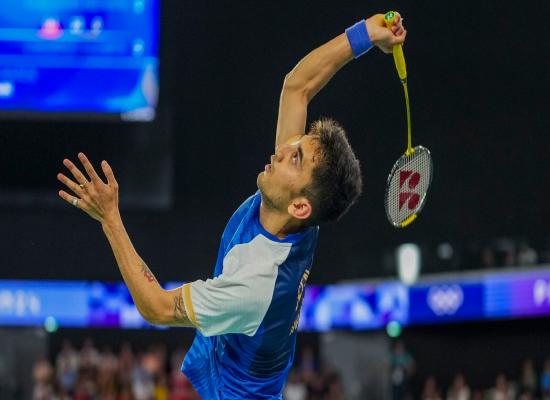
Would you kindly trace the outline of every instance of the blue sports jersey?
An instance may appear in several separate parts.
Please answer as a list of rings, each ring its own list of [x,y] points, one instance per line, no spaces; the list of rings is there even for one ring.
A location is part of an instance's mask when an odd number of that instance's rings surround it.
[[[214,272],[214,279],[200,280],[184,285],[182,289],[187,314],[197,330],[195,339],[184,361],[182,369],[203,399],[281,399],[285,381],[293,360],[300,310],[307,279],[309,275],[317,242],[318,227],[312,227],[281,240],[266,231],[259,222],[261,197],[258,191],[243,203],[231,217],[223,233]]]

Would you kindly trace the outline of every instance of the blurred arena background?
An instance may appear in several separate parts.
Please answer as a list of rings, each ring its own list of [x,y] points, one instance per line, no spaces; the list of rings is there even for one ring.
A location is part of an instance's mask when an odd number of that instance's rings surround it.
[[[409,34],[404,49],[408,65],[414,138],[432,150],[435,172],[429,198],[420,218],[405,230],[395,230],[385,219],[383,196],[388,170],[404,148],[405,120],[402,93],[391,58],[376,50],[345,67],[310,105],[309,119],[330,115],[343,124],[364,167],[365,194],[341,222],[323,227],[302,311],[295,364],[287,385],[286,399],[550,399],[550,183],[548,123],[548,2],[438,2],[216,1],[186,2],[145,0],[87,1],[70,0],[1,2],[0,25],[0,399],[197,399],[178,367],[194,335],[190,329],[155,329],[140,319],[122,282],[114,258],[98,224],[57,198],[62,160],[84,150],[94,162],[109,160],[121,186],[122,215],[134,244],[160,281],[168,286],[210,276],[222,231],[233,210],[256,189],[256,176],[272,153],[279,94],[284,76],[302,56],[362,17],[394,8],[402,13]]]

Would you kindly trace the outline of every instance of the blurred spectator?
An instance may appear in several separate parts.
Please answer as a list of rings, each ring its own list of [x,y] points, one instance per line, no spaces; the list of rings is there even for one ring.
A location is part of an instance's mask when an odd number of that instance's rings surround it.
[[[92,340],[86,340],[79,354],[68,341],[63,342],[61,350],[56,358],[56,372],[45,358],[36,360],[33,372],[34,381],[33,400],[201,400],[180,368],[186,352],[181,349],[176,350],[170,358],[170,368],[167,369],[167,352],[164,345],[155,345],[145,352],[135,355],[128,343],[123,344],[118,356],[107,346],[100,353],[94,346]]]
[[[117,390],[116,373],[118,369],[118,361],[116,357],[113,353],[110,348],[105,348],[103,352],[100,356],[101,360],[98,371],[98,389],[101,400],[115,400],[116,390]]]
[[[540,384],[541,394],[543,400],[550,400],[550,359],[546,359],[544,363],[543,370],[541,374]]]
[[[87,369],[92,369],[96,368],[99,364],[100,360],[99,352],[94,346],[93,342],[91,338],[87,338],[84,342],[83,346],[80,353],[80,367]]]
[[[431,376],[429,376],[426,380],[424,384],[424,387],[422,393],[422,400],[441,400],[441,398],[435,377]]]
[[[526,393],[535,394],[537,387],[537,376],[534,368],[534,364],[532,360],[528,359],[529,360],[525,360],[522,366],[522,369],[520,381],[520,389],[521,393],[525,394]]]
[[[100,353],[88,339],[79,353],[68,341],[64,341],[56,359],[56,371],[44,357],[36,360],[33,370],[33,400],[201,400],[188,379],[180,372],[181,364],[187,352],[180,347],[168,356],[164,345],[156,345],[141,353],[134,353],[128,343],[123,344],[118,355],[106,346]],[[516,387],[508,382],[504,373],[497,376],[494,387],[486,391],[477,390],[471,391],[462,374],[456,374],[451,385],[446,390],[446,400],[530,400],[534,399],[550,400],[550,359],[546,359],[539,381],[536,374],[533,361],[528,359],[523,362],[517,381],[517,397],[515,397]],[[298,360],[297,367],[290,372],[284,392],[284,400],[345,400],[345,392],[340,376],[324,362],[317,363],[317,357],[312,348],[306,346]],[[392,349],[392,383],[401,382],[400,391],[393,392],[394,398],[408,399],[413,397],[406,384],[414,370],[414,361],[402,342],[396,341]],[[431,376],[425,380],[420,397],[424,400],[440,400],[446,388],[439,388],[435,377]],[[541,397],[537,397],[538,385],[539,383]],[[394,380],[400,373],[403,380]]]
[[[94,346],[93,341],[88,337],[84,342],[83,346],[80,352],[79,360],[80,360],[78,376],[76,382],[74,392],[74,400],[91,400],[96,398],[99,392],[98,379],[98,374],[100,362],[100,356],[98,351]]]
[[[131,379],[133,394],[136,400],[148,400],[153,398],[154,388],[154,384],[153,377],[149,370],[145,367],[151,360],[147,360],[145,355],[142,354],[139,358],[139,362],[135,364],[132,373]]]
[[[155,400],[168,400],[169,392],[166,375],[162,373],[155,378],[154,394],[154,396],[153,396]]]
[[[512,387],[508,382],[506,377],[503,373],[499,373],[497,377],[495,382],[495,386],[489,390],[488,395],[488,400],[515,400],[515,393]]]
[[[326,383],[327,387],[327,393],[323,400],[344,400],[345,398],[342,382],[339,375],[333,372],[325,376]]]
[[[170,360],[171,368],[169,383],[170,393],[169,400],[192,400],[199,399],[198,392],[197,394],[187,377],[182,373],[180,369],[186,354],[186,349],[177,349],[172,355]]]
[[[119,355],[119,365],[118,374],[119,380],[123,387],[127,387],[130,386],[131,378],[131,374],[133,369],[134,361],[134,356],[131,347],[129,343],[124,343],[121,348]]]
[[[527,242],[524,241],[520,243],[517,258],[519,266],[529,266],[534,265],[538,263],[538,255],[536,251],[532,248],[531,248]]]
[[[44,358],[39,358],[35,363],[33,370],[33,378],[34,382],[33,393],[33,400],[49,400],[54,397],[54,393],[53,376],[54,376],[53,369],[50,363]]]
[[[311,347],[305,346],[298,359],[297,366],[291,370],[284,390],[284,400],[345,400],[344,388],[340,376],[323,360],[319,363],[316,362],[316,355]]]
[[[447,393],[447,400],[470,400],[470,388],[468,387],[462,374],[457,374],[454,378],[452,384]]]
[[[304,346],[302,351],[300,360],[299,364],[300,372],[304,380],[308,382],[312,380],[316,377],[317,371],[317,366],[313,349],[309,346]]]
[[[307,400],[322,400],[325,394],[326,388],[325,384],[321,376],[321,375],[315,373],[308,375],[307,386],[308,395]]]
[[[153,382],[153,398],[156,400],[167,400],[168,396],[168,389],[166,376],[164,367],[166,364],[166,348],[161,345],[154,345],[143,357],[143,368],[147,371]]]
[[[120,390],[118,396],[117,400],[134,400],[134,398],[132,394],[132,389],[130,385],[126,384],[125,384],[123,385],[122,385]]]
[[[400,400],[406,397],[408,390],[409,382],[414,372],[414,360],[410,353],[406,350],[402,341],[398,340],[394,344],[390,357],[390,370],[392,394],[392,399],[396,400]]]
[[[61,387],[65,393],[72,394],[75,386],[79,367],[79,355],[68,340],[63,340],[62,348],[56,359],[56,376]]]
[[[529,392],[522,392],[518,398],[518,400],[534,400],[533,394]]]
[[[477,390],[473,391],[471,399],[474,400],[484,400],[484,396],[482,391],[480,390]]]
[[[290,371],[284,392],[284,400],[306,400],[307,392],[307,388],[304,382],[301,378],[299,372],[295,369]]]

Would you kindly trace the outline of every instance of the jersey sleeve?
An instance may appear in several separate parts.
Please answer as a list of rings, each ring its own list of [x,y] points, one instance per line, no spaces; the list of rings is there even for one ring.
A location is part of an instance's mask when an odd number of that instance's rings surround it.
[[[271,242],[266,238],[260,235],[249,243],[235,246],[223,259],[223,273],[214,279],[200,280],[185,284],[182,288],[185,307],[188,317],[195,327],[205,336],[211,336],[232,333],[244,334],[250,336],[254,335],[262,322],[272,301],[279,265],[287,258],[291,246],[284,246]]]

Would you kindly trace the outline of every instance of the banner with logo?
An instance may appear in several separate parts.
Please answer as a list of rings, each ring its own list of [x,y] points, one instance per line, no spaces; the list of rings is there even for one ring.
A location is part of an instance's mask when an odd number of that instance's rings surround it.
[[[309,285],[305,291],[298,329],[304,331],[326,331],[334,329],[343,329],[360,331],[384,328],[389,322],[396,321],[402,326],[426,324],[454,323],[464,321],[507,318],[544,317],[550,316],[550,266],[528,271],[519,271],[463,274],[428,277],[411,286],[407,286],[397,281],[324,285]],[[0,282],[0,326],[43,326],[48,323],[64,327],[150,328],[137,312],[127,288],[123,283],[86,282],[78,281],[41,281],[5,280]],[[164,285],[168,290],[182,284],[173,282]]]

